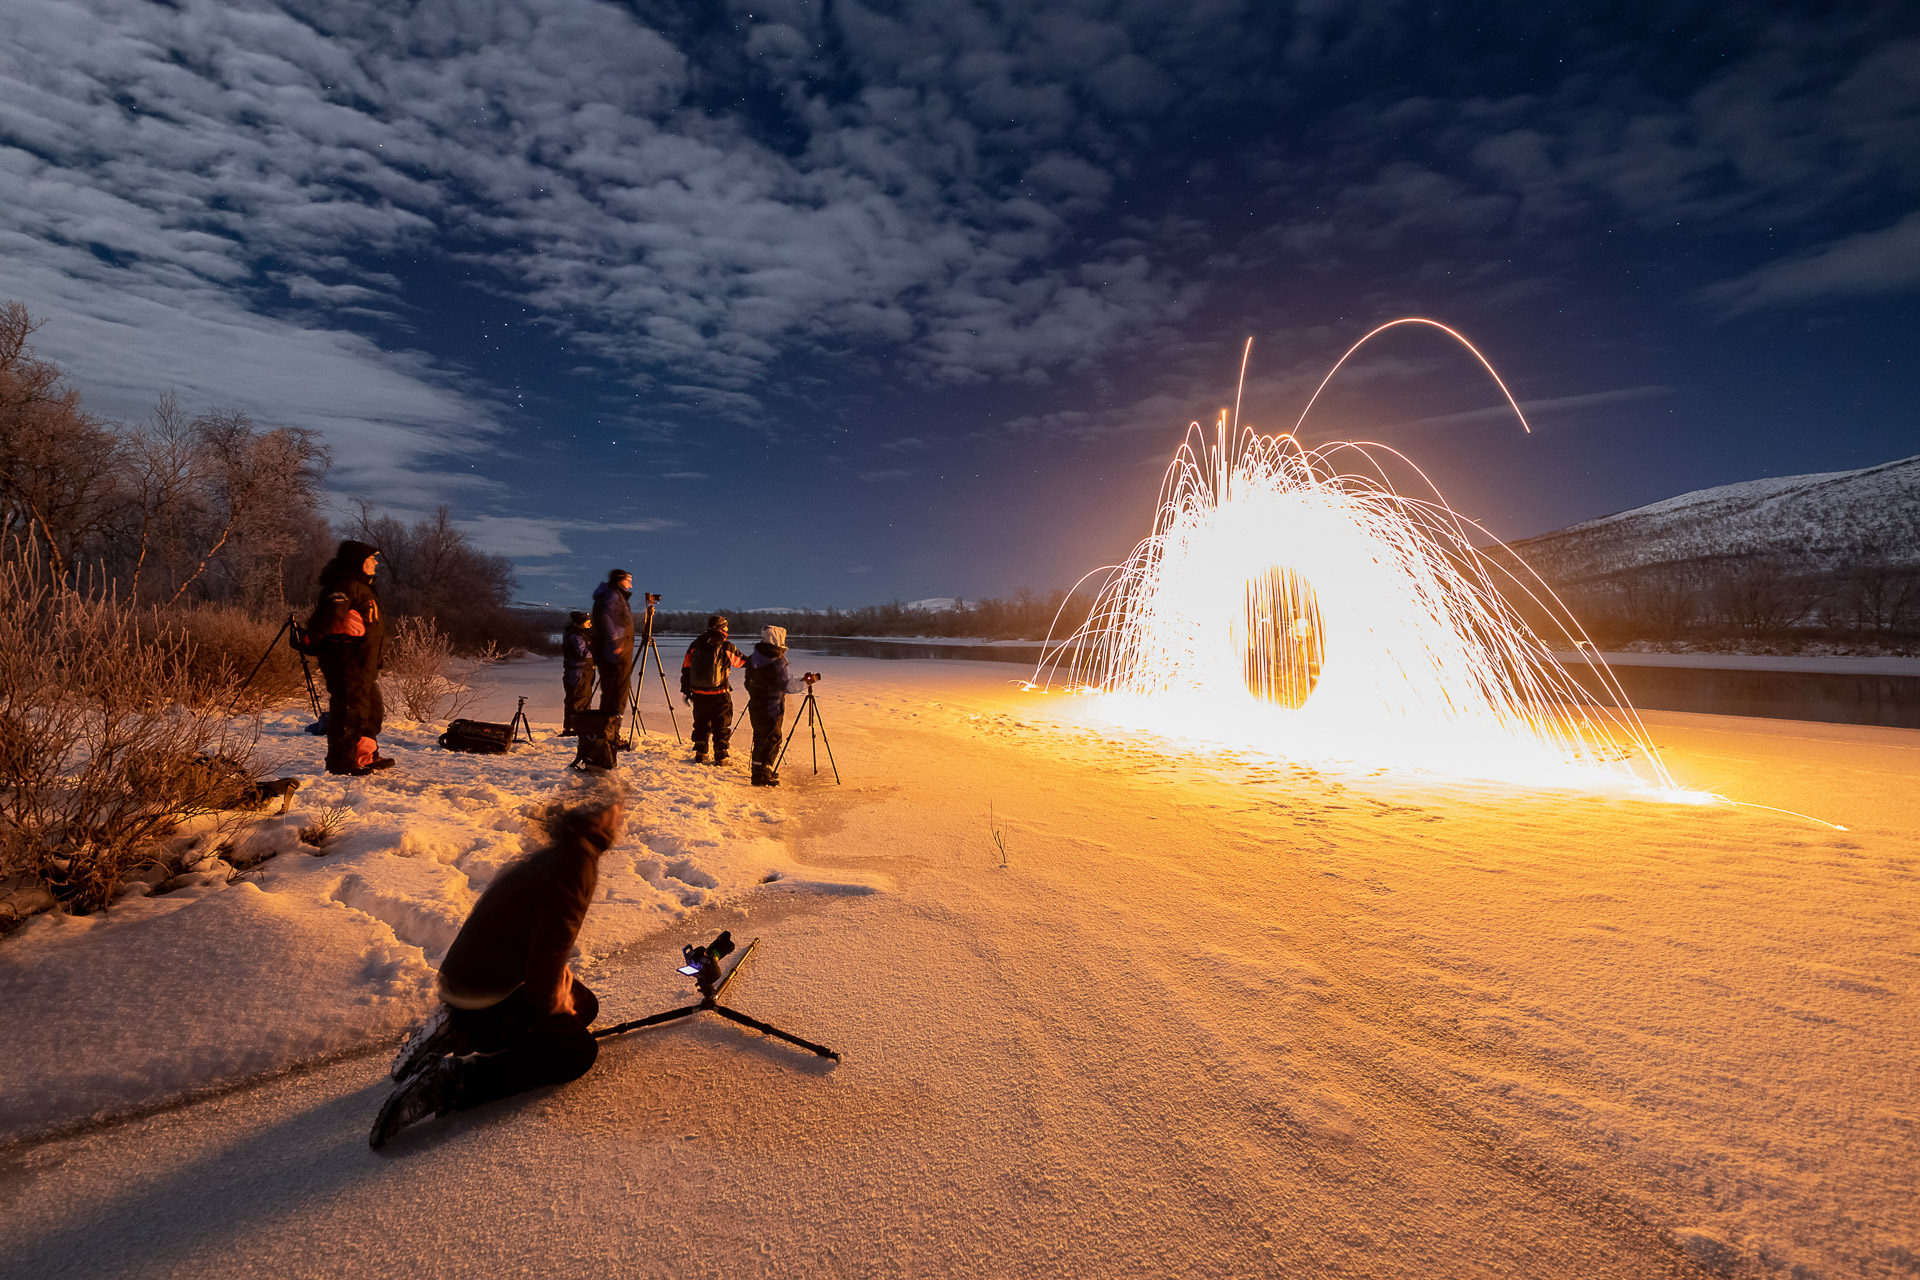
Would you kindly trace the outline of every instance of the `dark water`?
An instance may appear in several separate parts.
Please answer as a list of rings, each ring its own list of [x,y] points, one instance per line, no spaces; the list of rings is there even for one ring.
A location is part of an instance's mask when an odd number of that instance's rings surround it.
[[[1610,669],[1634,706],[1644,710],[1665,710],[1920,729],[1920,676],[1833,674],[1678,667],[1618,666]],[[987,647],[931,642],[895,642],[840,638],[794,637],[795,651],[887,659],[952,659],[1020,664],[1031,670],[1044,652],[1041,644]],[[1599,701],[1606,702],[1588,668],[1577,664],[1565,668]]]
[[[1920,677],[1864,674],[1838,674],[1669,667],[1617,666],[1609,668],[1630,702],[1639,708],[1920,729]],[[1601,702],[1611,701],[1601,696],[1590,669],[1574,663],[1565,669]]]

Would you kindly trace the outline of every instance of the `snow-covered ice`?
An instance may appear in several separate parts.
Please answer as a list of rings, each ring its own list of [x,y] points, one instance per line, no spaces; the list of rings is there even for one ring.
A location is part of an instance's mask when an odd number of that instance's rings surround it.
[[[1831,820],[1845,832],[1774,812],[1385,775],[1336,775],[1110,729],[1087,702],[1017,692],[1004,665],[811,658],[845,787],[809,772],[803,727],[776,793],[688,764],[656,736],[626,769],[642,800],[583,938],[587,978],[614,1019],[684,1001],[676,948],[723,927],[764,942],[730,1000],[840,1050],[831,1066],[708,1018],[607,1042],[595,1071],[576,1084],[425,1125],[376,1155],[364,1145],[395,1034],[426,1000],[432,960],[478,887],[524,844],[529,814],[567,782],[553,741],[501,758],[447,756],[422,728],[388,735],[402,767],[369,782],[315,782],[266,840],[333,804],[355,809],[340,847],[319,858],[291,848],[239,882],[122,903],[110,919],[42,924],[0,943],[0,1103],[14,1131],[250,1078],[301,1060],[318,1064],[135,1118],[0,1148],[0,1273],[25,1275],[1252,1276],[1900,1276],[1920,1267],[1915,1168],[1920,732],[1653,713],[1647,723],[1681,784]],[[495,719],[525,690],[537,725],[553,718],[549,668],[527,663],[496,672]],[[287,719],[286,751],[318,761]]]

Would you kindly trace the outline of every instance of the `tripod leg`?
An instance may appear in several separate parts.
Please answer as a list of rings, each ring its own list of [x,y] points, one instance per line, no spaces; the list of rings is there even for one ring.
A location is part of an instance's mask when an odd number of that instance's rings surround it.
[[[703,1009],[704,1005],[691,1005],[608,1027],[595,1029],[590,1033],[595,1039],[604,1038],[655,1025],[692,1016]]]
[[[305,684],[316,721],[323,715],[317,690],[307,655],[303,651],[300,656]]]
[[[830,763],[837,786],[842,783],[833,754],[830,743],[824,723],[824,718],[819,718],[819,732],[822,743],[826,746]]]
[[[239,699],[270,656],[273,650],[278,644],[282,636],[286,634],[293,625],[293,615],[289,614],[252,669],[236,691],[234,702],[227,714],[232,715],[238,704]]]
[[[797,714],[774,765],[776,772],[784,760],[785,755],[798,729],[801,717]],[[808,710],[813,701],[813,696],[810,687],[800,710],[804,712]]]
[[[808,1050],[817,1055],[837,1062],[841,1059],[837,1052],[787,1032],[725,1006],[715,1005],[713,1011],[730,1020],[770,1036]]]
[[[629,710],[633,720],[643,735],[646,731],[639,708],[638,701],[640,687],[643,682],[644,669],[642,668],[635,674],[638,678],[631,678],[623,705]]]
[[[663,692],[674,728],[677,742],[682,741],[677,723],[677,715],[673,706],[672,698],[657,649],[657,644],[649,634],[647,648],[651,655],[662,686]]]

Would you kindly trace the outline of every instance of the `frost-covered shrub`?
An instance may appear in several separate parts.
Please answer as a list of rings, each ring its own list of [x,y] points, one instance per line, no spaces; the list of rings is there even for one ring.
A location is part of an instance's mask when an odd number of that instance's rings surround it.
[[[249,778],[255,726],[229,720],[225,710],[238,678],[195,672],[193,646],[184,631],[151,613],[143,615],[110,597],[49,582],[33,556],[0,558],[0,877],[25,876],[45,885],[66,909],[83,914],[107,903],[121,879],[181,817],[226,808],[234,799],[235,777]]]
[[[397,620],[387,643],[383,681],[411,719],[423,721],[458,714],[470,696],[467,678],[474,670],[498,659],[491,646],[476,657],[455,659],[453,640],[429,617],[407,617]]]

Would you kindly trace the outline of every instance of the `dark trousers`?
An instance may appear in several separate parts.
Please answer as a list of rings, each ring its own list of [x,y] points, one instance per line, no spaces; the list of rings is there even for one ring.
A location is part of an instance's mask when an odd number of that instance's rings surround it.
[[[601,693],[598,710],[612,712],[622,712],[633,659],[629,653],[612,662],[596,661],[596,667],[601,685]]]
[[[376,674],[356,665],[322,661],[322,671],[329,694],[329,705],[326,718],[328,743],[326,767],[329,772],[345,772],[357,767],[356,753],[360,739],[376,739],[383,727],[384,705]]]
[[[450,1020],[469,1035],[475,1051],[462,1059],[452,1101],[453,1108],[463,1110],[543,1086],[567,1083],[585,1074],[597,1059],[598,1043],[587,1030],[599,1013],[596,994],[575,978],[572,991],[576,1012],[570,1016],[537,1012],[524,985],[500,1003],[481,1010],[450,1009]]]
[[[730,690],[714,693],[695,693],[691,695],[693,712],[692,741],[696,753],[705,753],[710,736],[715,759],[724,759],[729,752],[734,712],[734,706]]]
[[[595,680],[593,668],[582,668],[576,671],[563,671],[564,704],[563,709],[563,730],[571,733],[574,729],[574,718],[577,712],[590,710]]]
[[[749,702],[749,718],[753,734],[752,763],[772,768],[780,749],[785,707],[784,698],[777,704]]]

